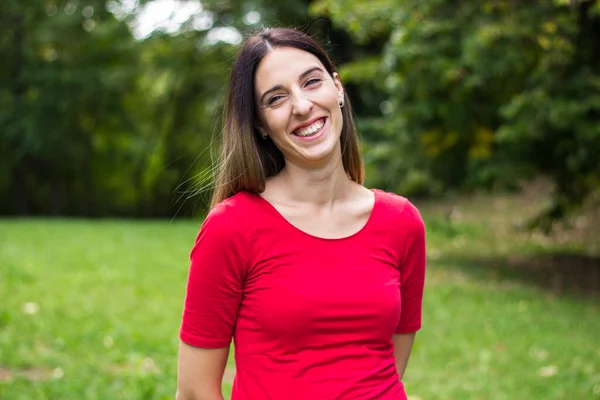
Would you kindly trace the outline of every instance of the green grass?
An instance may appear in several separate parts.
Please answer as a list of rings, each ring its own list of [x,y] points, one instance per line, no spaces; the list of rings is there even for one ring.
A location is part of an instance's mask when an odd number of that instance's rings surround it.
[[[174,399],[178,334],[187,270],[188,254],[200,221],[176,222],[54,220],[46,219],[10,220],[0,220],[0,399],[18,400],[61,399]],[[424,306],[424,329],[419,333],[404,383],[411,398],[424,400],[447,399],[600,399],[600,307],[595,297],[552,291],[524,280],[514,271],[501,268],[514,255],[529,256],[556,250],[588,250],[592,247],[584,242],[554,241],[511,233],[506,211],[494,219],[493,207],[468,202],[461,204],[461,217],[445,218],[450,204],[423,204],[421,208],[428,224],[429,265]]]

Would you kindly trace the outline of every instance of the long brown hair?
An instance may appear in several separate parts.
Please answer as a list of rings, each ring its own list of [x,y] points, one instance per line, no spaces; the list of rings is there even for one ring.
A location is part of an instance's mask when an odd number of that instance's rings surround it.
[[[258,130],[259,123],[256,109],[254,90],[254,76],[259,63],[275,47],[290,47],[309,52],[318,58],[331,76],[336,72],[335,66],[327,54],[312,38],[300,31],[288,28],[268,28],[253,35],[246,40],[235,60],[231,74],[227,101],[225,106],[221,147],[211,207],[241,191],[260,193],[264,191],[266,179],[279,173],[285,165],[283,155],[270,138],[262,139]],[[364,170],[359,148],[358,139],[349,100],[344,93],[345,105],[342,109],[343,126],[340,139],[341,143],[343,166],[350,179],[362,185],[364,178]]]

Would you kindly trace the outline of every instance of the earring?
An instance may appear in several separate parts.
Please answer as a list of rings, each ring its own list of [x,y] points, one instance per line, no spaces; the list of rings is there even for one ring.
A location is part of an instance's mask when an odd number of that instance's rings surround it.
[[[340,108],[343,108],[345,103],[344,97],[340,97],[340,103],[339,101]]]

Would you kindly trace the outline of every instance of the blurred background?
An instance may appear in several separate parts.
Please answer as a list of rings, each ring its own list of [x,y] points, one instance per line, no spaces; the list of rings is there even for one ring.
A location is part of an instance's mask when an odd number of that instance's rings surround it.
[[[337,64],[357,118],[366,167],[367,185],[405,195],[422,210],[428,229],[428,268],[423,333],[419,335],[405,382],[412,399],[600,399],[600,54],[600,0],[461,0],[288,0],[281,2],[258,0],[3,0],[0,18],[0,374],[0,399],[165,399],[174,397],[177,338],[189,250],[207,208],[212,165],[228,75],[241,41],[252,32],[265,26],[294,26],[319,39]],[[223,388],[228,393],[235,366],[231,361]]]

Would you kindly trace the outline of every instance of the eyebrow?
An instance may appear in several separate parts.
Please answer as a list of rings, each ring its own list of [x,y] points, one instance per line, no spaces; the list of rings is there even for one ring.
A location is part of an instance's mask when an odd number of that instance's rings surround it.
[[[260,103],[263,104],[264,102],[265,97],[272,92],[283,89],[283,85],[276,85],[264,92],[260,99]],[[321,68],[317,67],[312,67],[307,70],[301,74],[300,74],[298,79],[300,80],[302,79],[313,72],[316,71],[324,72]]]

